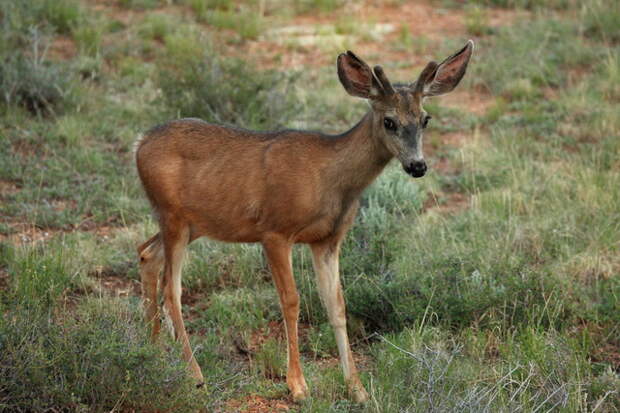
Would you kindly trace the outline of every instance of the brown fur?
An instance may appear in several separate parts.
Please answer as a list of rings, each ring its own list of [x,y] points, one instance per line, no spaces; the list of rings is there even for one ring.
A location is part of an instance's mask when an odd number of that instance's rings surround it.
[[[306,243],[311,245],[321,296],[327,308],[330,321],[334,327],[345,378],[355,399],[363,402],[367,395],[357,375],[346,333],[345,309],[338,273],[338,255],[342,241],[355,218],[359,195],[380,173],[395,155],[405,166],[421,157],[421,121],[424,114],[421,104],[424,90],[432,90],[435,75],[426,70],[418,85],[393,87],[380,67],[376,67],[374,72],[358,57],[349,52],[338,57],[338,73],[343,86],[351,95],[371,99],[371,110],[349,132],[336,136],[293,130],[263,133],[215,125],[196,119],[184,119],[168,122],[149,131],[137,145],[136,158],[138,172],[146,193],[158,216],[160,232],[138,248],[146,317],[153,323],[153,338],[159,331],[158,287],[163,290],[164,308],[172,321],[175,337],[182,342],[184,355],[195,378],[202,382],[202,373],[193,356],[181,314],[181,264],[185,247],[192,241],[203,236],[226,242],[260,242],[264,247],[279,295],[288,338],[288,365],[287,382],[296,400],[306,396],[307,388],[301,369],[297,339],[299,300],[292,271],[291,254],[293,243]],[[463,49],[433,70],[440,73],[443,64],[449,65],[440,90],[452,90],[464,73],[473,45]],[[383,124],[387,115],[400,125],[398,131],[387,131]],[[160,286],[159,273],[163,265],[163,276]],[[445,83],[457,78],[456,83]]]

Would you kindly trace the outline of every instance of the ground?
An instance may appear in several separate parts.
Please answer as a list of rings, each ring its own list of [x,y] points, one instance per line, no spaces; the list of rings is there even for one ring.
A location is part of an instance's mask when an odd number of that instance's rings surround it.
[[[60,409],[95,411],[364,411],[618,411],[619,377],[620,169],[618,159],[619,45],[617,4],[598,0],[586,5],[560,0],[545,3],[521,1],[323,1],[129,0],[45,0],[30,8],[2,4],[2,16],[10,16],[3,28],[1,85],[6,92],[0,104],[0,200],[0,309],[4,317],[0,329],[0,346],[6,348],[0,367],[11,385],[0,389],[0,407],[17,410]],[[431,170],[423,180],[411,180],[394,165],[363,195],[361,212],[343,249],[341,267],[355,357],[372,400],[365,407],[348,403],[333,336],[317,296],[308,251],[294,250],[295,273],[302,298],[300,337],[304,367],[313,396],[301,405],[290,400],[285,383],[285,336],[274,289],[260,248],[198,241],[190,250],[184,272],[183,311],[208,386],[198,392],[187,379],[172,340],[151,346],[140,318],[136,247],[157,229],[133,168],[132,145],[141,132],[167,119],[188,115],[256,129],[287,127],[342,132],[363,115],[364,105],[347,96],[336,80],[335,56],[348,48],[372,64],[381,64],[392,81],[411,82],[428,61],[444,59],[471,38],[477,43],[469,71],[456,92],[425,102],[432,119],[423,147]],[[66,344],[88,356],[79,364],[61,362]],[[34,398],[27,390],[36,379],[41,390]],[[16,55],[34,64],[19,67]]]

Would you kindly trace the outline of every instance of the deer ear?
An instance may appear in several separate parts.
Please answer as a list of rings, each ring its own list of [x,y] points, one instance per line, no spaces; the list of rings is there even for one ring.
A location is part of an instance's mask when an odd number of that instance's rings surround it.
[[[374,98],[380,96],[380,87],[376,78],[368,65],[360,59],[351,51],[347,51],[347,54],[343,53],[338,56],[337,61],[338,76],[342,85],[349,94],[353,96],[365,98]]]
[[[455,88],[466,73],[467,66],[474,48],[473,40],[469,40],[465,46],[460,50],[446,59],[438,65],[434,64],[429,64],[424,70],[418,80],[418,85],[423,86],[421,91],[423,96],[435,96],[444,94],[450,92]]]

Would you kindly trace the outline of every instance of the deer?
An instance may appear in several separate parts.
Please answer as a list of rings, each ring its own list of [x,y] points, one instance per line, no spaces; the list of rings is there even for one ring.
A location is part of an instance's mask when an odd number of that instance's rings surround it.
[[[225,242],[261,243],[278,294],[287,340],[287,385],[295,401],[303,400],[310,394],[301,367],[298,343],[298,323],[300,300],[292,270],[292,249],[295,244],[309,244],[320,297],[335,335],[342,370],[349,393],[355,402],[364,403],[369,397],[358,375],[347,334],[345,305],[339,272],[339,255],[344,237],[353,224],[363,190],[371,184],[394,157],[400,161],[405,172],[416,179],[424,176],[428,169],[422,153],[422,133],[431,118],[422,107],[425,98],[450,93],[464,77],[474,46],[470,39],[464,47],[441,62],[428,62],[414,83],[392,85],[381,66],[370,67],[351,51],[338,55],[336,63],[339,81],[349,95],[365,99],[369,104],[369,111],[349,130],[336,136],[318,132],[291,130],[260,132],[213,124],[194,118],[174,120],[152,128],[138,141],[135,156],[139,178],[159,224],[159,232],[138,247],[139,265],[145,316],[154,341],[160,332],[160,308],[158,292],[163,294],[163,313],[171,323],[175,339],[181,343],[183,357],[198,385],[205,384],[201,369],[195,360],[182,317],[181,304],[181,272],[185,248],[194,240],[204,237]]]

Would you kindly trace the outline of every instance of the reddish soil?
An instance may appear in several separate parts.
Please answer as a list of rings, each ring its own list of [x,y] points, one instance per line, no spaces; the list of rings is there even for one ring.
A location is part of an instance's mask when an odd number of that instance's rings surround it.
[[[451,108],[455,108],[480,116],[485,115],[490,106],[491,106],[495,103],[495,99],[487,93],[482,91],[463,89],[457,89],[444,96],[440,96],[441,101],[441,105]]]
[[[609,343],[595,349],[592,357],[593,361],[598,362],[603,362],[611,364],[614,370],[620,371],[620,346]]]
[[[48,56],[52,59],[56,60],[58,59],[67,60],[72,59],[76,57],[78,53],[77,47],[74,40],[68,36],[61,35],[53,37],[52,41],[48,50]]]
[[[270,339],[274,339],[280,341],[286,340],[286,333],[284,323],[283,321],[270,321],[267,327],[257,330],[252,333],[250,338],[250,342],[247,350],[252,353],[256,353],[263,345],[266,341]],[[303,331],[300,325],[299,327],[300,334]]]
[[[351,4],[331,14],[323,13],[297,16],[288,21],[286,27],[295,28],[310,28],[337,24],[339,19],[350,18],[361,24],[376,25],[393,25],[391,32],[366,40],[363,33],[354,37],[362,38],[355,41],[355,52],[362,56],[379,56],[384,61],[402,63],[399,71],[391,70],[391,74],[404,75],[410,74],[412,66],[421,66],[432,59],[437,59],[442,56],[435,56],[434,51],[445,38],[467,38],[472,36],[468,34],[465,24],[465,13],[461,10],[445,9],[426,1],[410,2],[400,5],[388,5],[366,1]],[[322,67],[334,63],[333,52],[319,44],[293,47],[282,41],[267,40],[264,34],[259,40],[248,41],[241,45],[236,44],[225,52],[240,56],[257,56],[260,67],[287,68]],[[488,15],[488,26],[497,27],[511,24],[519,18],[527,16],[528,12],[500,9],[492,9]],[[400,33],[406,29],[413,39],[413,48],[418,50],[408,50],[398,47]],[[290,40],[295,42],[295,36],[291,36]]]
[[[251,395],[241,399],[232,399],[227,402],[225,408],[227,412],[249,413],[274,412],[289,411],[295,404],[287,399],[269,399],[256,395]]]
[[[129,279],[123,276],[117,275],[101,275],[99,278],[100,284],[103,290],[110,292],[113,296],[118,297],[139,296],[141,292],[140,281]]]
[[[443,192],[428,198],[424,204],[422,210],[424,212],[433,211],[440,214],[452,214],[465,209],[469,207],[470,203],[470,197],[464,194],[457,192],[442,193]]]
[[[1,268],[0,269],[0,290],[4,291],[5,290],[9,288],[9,275],[7,271]]]

